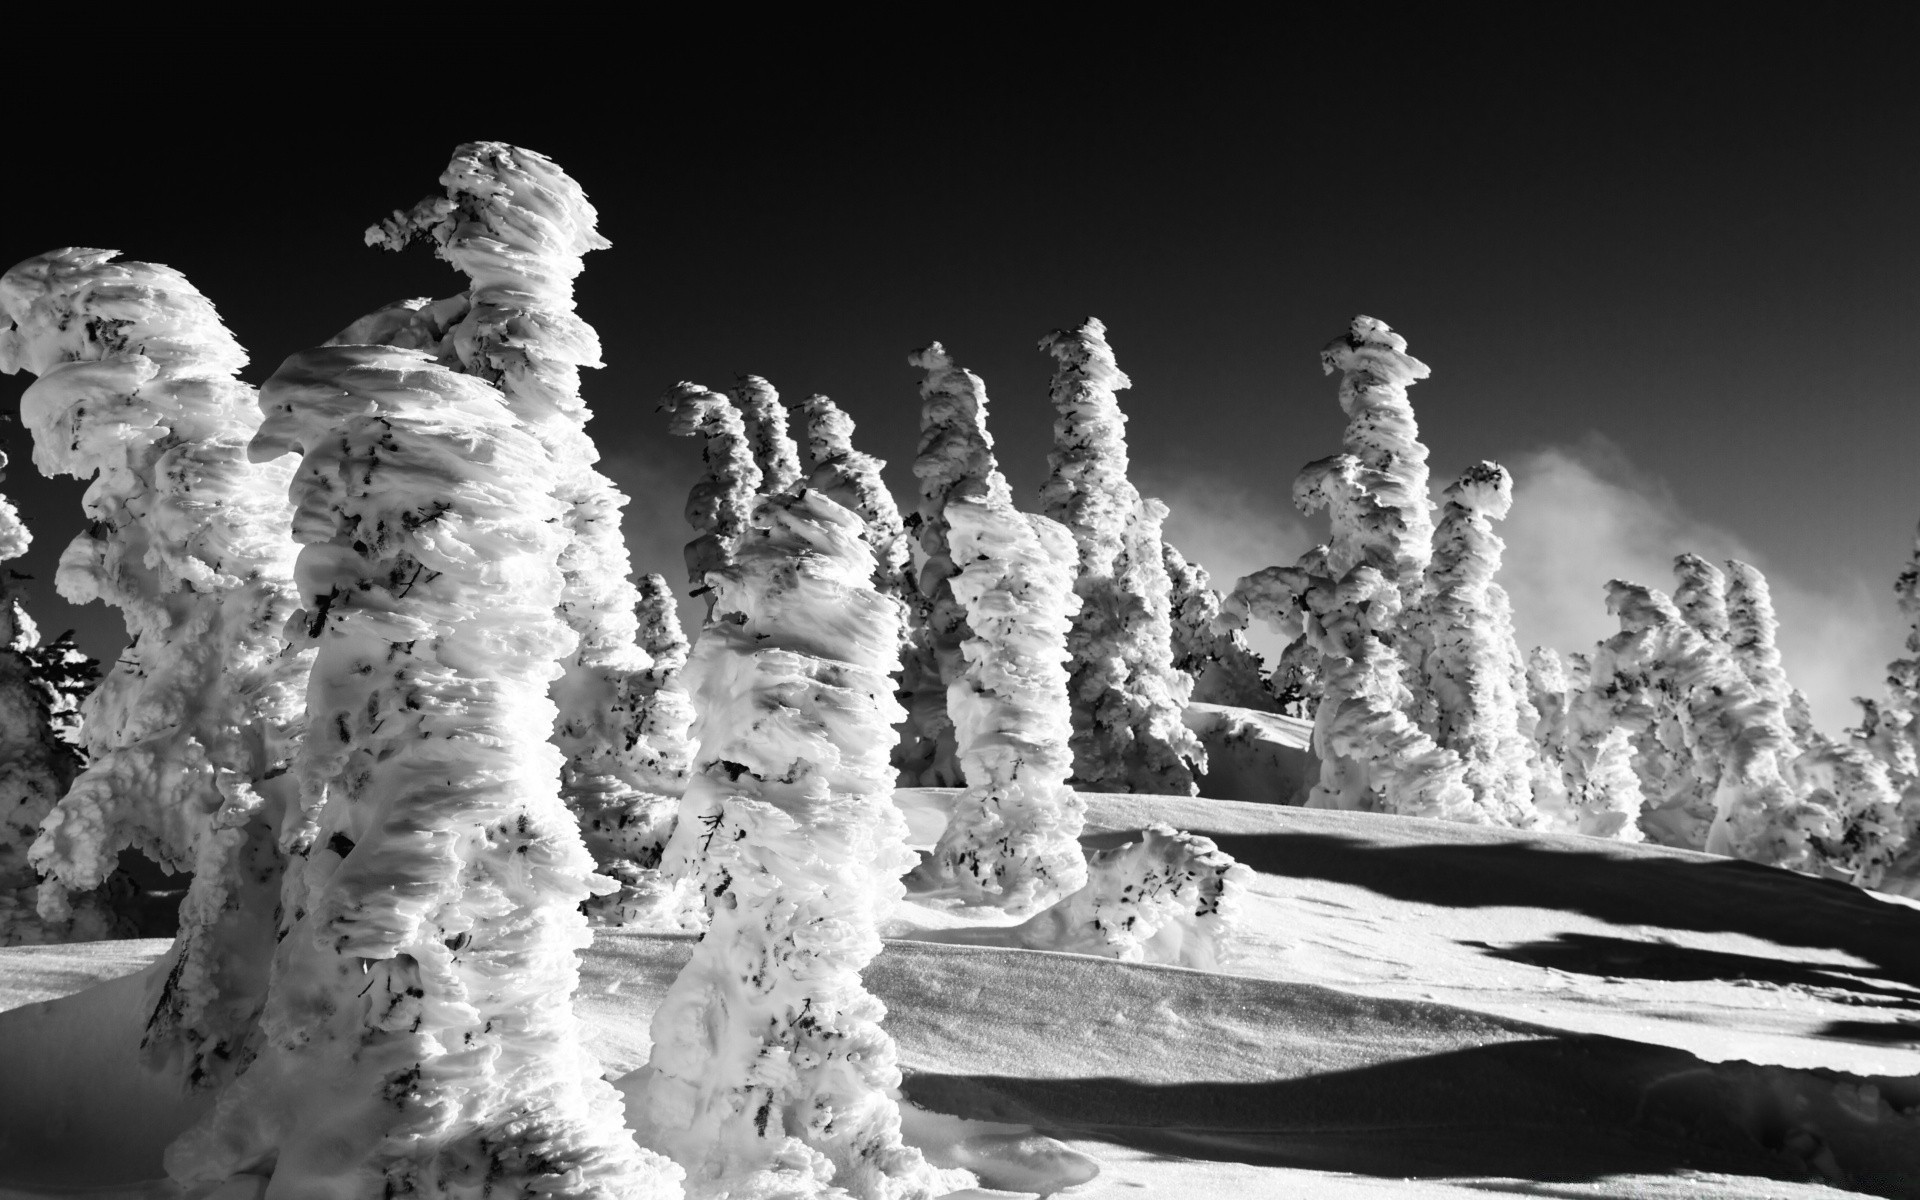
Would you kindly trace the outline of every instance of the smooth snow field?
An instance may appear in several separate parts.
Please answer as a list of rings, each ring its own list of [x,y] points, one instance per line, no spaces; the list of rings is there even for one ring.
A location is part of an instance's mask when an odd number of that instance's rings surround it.
[[[1386,816],[1135,795],[1089,797],[1088,847],[1106,846],[1156,820],[1206,835],[1257,873],[1232,971],[1211,973],[993,946],[999,916],[906,902],[893,914],[887,948],[867,974],[907,1068],[908,1136],[939,1164],[973,1169],[988,1187],[962,1196],[1030,1195],[1099,1173],[1061,1193],[1078,1197],[1433,1197],[1488,1193],[1560,1197],[1808,1197],[1856,1192],[1920,1197],[1920,906],[1768,868],[1692,853]],[[170,1198],[159,1150],[206,1105],[136,1066],[138,998],[161,940],[0,950],[0,1200],[58,1195]],[[692,938],[598,930],[575,1002],[606,1070],[631,1096],[649,1049],[648,1020],[691,949]],[[900,792],[918,843],[938,835],[945,791]]]

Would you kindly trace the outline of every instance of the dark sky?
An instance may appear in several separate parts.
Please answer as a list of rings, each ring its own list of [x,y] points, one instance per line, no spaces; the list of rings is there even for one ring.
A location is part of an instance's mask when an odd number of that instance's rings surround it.
[[[1310,26],[1110,29],[1036,19],[1011,35],[869,25],[833,47],[833,31],[762,30],[750,45],[725,29],[591,52],[531,35],[441,36],[419,63],[399,32],[375,42],[168,41],[72,48],[42,66],[10,64],[4,261],[73,243],[105,246],[182,269],[213,299],[253,357],[250,380],[389,299],[456,292],[461,283],[424,249],[395,256],[361,248],[366,224],[429,193],[454,144],[477,137],[513,141],[552,155],[587,187],[614,248],[589,256],[579,302],[607,349],[587,388],[610,471],[640,495],[629,518],[638,567],[672,573],[696,446],[666,436],[654,400],[680,378],[725,388],[739,372],[763,373],[786,393],[829,392],[859,420],[861,447],[887,458],[904,499],[918,418],[910,350],[937,338],[989,383],[993,426],[1018,495],[1030,501],[1047,452],[1046,359],[1033,348],[1045,331],[1100,315],[1135,388],[1124,396],[1139,473],[1263,497],[1276,514],[1300,465],[1336,450],[1342,419],[1315,352],[1358,311],[1388,320],[1435,371],[1413,394],[1437,474],[1599,434],[1694,518],[1729,530],[1796,575],[1893,578],[1920,510],[1915,355],[1920,346],[1920,113],[1911,16],[1761,27],[1735,21],[1678,26],[1659,9],[1622,7],[1581,28],[1474,19],[1420,25],[1354,6]],[[116,622],[52,603],[52,558],[78,525],[78,488],[37,483],[20,429],[10,426],[8,483],[36,531],[34,603],[54,629],[78,622],[98,647]],[[18,379],[0,379],[0,405],[17,412]]]

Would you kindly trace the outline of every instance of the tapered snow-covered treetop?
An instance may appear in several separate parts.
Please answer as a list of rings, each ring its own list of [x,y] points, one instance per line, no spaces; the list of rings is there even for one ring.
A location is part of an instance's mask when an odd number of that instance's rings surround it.
[[[957,499],[976,498],[1011,505],[1011,490],[999,469],[986,423],[987,395],[981,378],[957,366],[937,341],[909,356],[908,363],[926,372],[921,385],[921,434],[913,471],[920,484],[920,503],[908,523],[922,554],[915,595],[909,599],[910,629],[902,666],[901,691],[909,709],[899,756],[902,784],[956,787],[963,781],[955,754],[953,728],[946,710],[947,689],[965,670],[960,648],[969,635],[963,606],[952,596],[950,579],[957,569],[949,552],[946,507]]]
[[[1205,767],[1205,751],[1182,720],[1193,680],[1173,667],[1170,583],[1163,558],[1161,530],[1168,509],[1158,500],[1143,500],[1127,477],[1129,462],[1122,413],[1115,392],[1131,385],[1117,365],[1102,323],[1091,317],[1076,329],[1055,331],[1039,343],[1057,362],[1049,390],[1056,412],[1049,476],[1040,489],[1043,511],[1072,531],[1080,550],[1076,590],[1084,602],[1069,638],[1076,778],[1085,788],[1189,795],[1197,790],[1193,777]]]
[[[639,1133],[686,1167],[691,1196],[826,1196],[830,1183],[864,1199],[929,1196],[949,1188],[900,1137],[894,1045],[879,1024],[885,1007],[861,986],[860,972],[880,950],[879,919],[902,893],[899,877],[913,861],[903,817],[891,798],[888,726],[900,716],[890,676],[898,660],[900,604],[872,589],[873,560],[860,517],[810,489],[762,499],[734,563],[712,574],[717,614],[695,646],[686,675],[700,712],[698,762],[669,855],[699,856],[710,926],[654,1016],[652,1053]]]
[[[299,731],[307,655],[282,653],[281,629],[294,606],[287,466],[248,463],[245,447],[260,419],[254,391],[234,377],[247,358],[207,300],[177,271],[155,264],[115,261],[111,250],[66,249],[29,259],[0,276],[0,307],[13,327],[0,333],[0,370],[39,374],[22,398],[22,420],[33,434],[40,471],[92,479],[82,504],[93,523],[63,553],[55,584],[75,604],[100,598],[123,610],[131,642],[84,708],[89,765],[48,817],[31,855],[48,879],[38,893],[41,915],[64,920],[67,893],[97,887],[128,846],[170,870],[193,872],[170,969],[147,1024],[146,1053],[199,1082],[216,1077],[241,1056],[261,1000],[259,967],[271,953],[273,899],[284,849],[301,847],[311,835],[313,796],[297,797],[286,766]]]
[[[1347,333],[1320,352],[1324,371],[1342,373],[1339,399],[1349,420],[1342,453],[1306,466],[1294,485],[1295,502],[1305,513],[1328,507],[1333,523],[1329,552],[1329,569],[1336,579],[1357,564],[1370,563],[1393,580],[1409,603],[1414,599],[1430,554],[1433,527],[1428,489],[1427,455],[1407,395],[1407,385],[1429,376],[1429,368],[1406,353],[1406,340],[1376,318],[1357,316]]]
[[[785,491],[801,480],[802,474],[797,444],[789,433],[788,415],[776,389],[763,376],[745,375],[733,391],[734,400],[742,412],[754,460],[761,472],[760,492],[770,494]]]
[[[397,250],[414,238],[430,238],[439,256],[470,279],[466,295],[428,305],[412,301],[363,319],[334,339],[334,344],[388,343],[428,348],[445,365],[495,384],[511,412],[553,457],[554,494],[562,504],[567,537],[559,560],[565,581],[557,612],[578,637],[578,646],[552,691],[558,710],[553,739],[566,755],[562,794],[589,831],[652,826],[674,805],[673,781],[685,737],[648,706],[650,659],[637,642],[636,591],[620,518],[628,499],[594,466],[600,454],[583,427],[592,416],[581,393],[580,368],[601,366],[598,334],[576,313],[573,288],[586,252],[609,245],[596,231],[597,214],[580,185],[546,156],[496,141],[459,146],[440,181],[445,191],[367,230],[367,242]],[[646,846],[621,848],[622,839],[595,838],[602,866],[625,876],[645,866]],[[636,757],[651,765],[638,773],[628,768]],[[651,753],[631,754],[642,741]]]
[[[793,406],[803,414],[809,454],[814,465],[807,484],[862,516],[867,525],[867,540],[876,557],[875,588],[883,593],[910,603],[917,594],[911,560],[911,546],[900,511],[882,475],[886,462],[853,448],[854,421],[827,396],[817,393]]]
[[[697,384],[683,381],[662,398],[661,408],[673,415],[669,430],[676,435],[701,438],[705,473],[690,492],[685,516],[698,535],[685,548],[686,567],[696,595],[707,591],[707,573],[723,569],[732,562],[746,530],[755,494],[760,491],[762,475],[752,455],[741,412],[727,398]]]
[[[1673,602],[1687,623],[1709,641],[1724,643],[1728,641],[1729,625],[1727,579],[1719,569],[1699,556],[1684,552],[1673,561],[1676,580]]]
[[[270,1174],[272,1194],[292,1196],[501,1195],[607,1200],[677,1196],[676,1169],[637,1148],[570,1011],[579,949],[590,940],[580,902],[612,884],[598,875],[557,789],[564,755],[548,740],[556,711],[548,689],[576,652],[578,636],[557,616],[566,585],[567,502],[556,495],[564,467],[486,382],[442,367],[425,353],[362,345],[319,348],[290,358],[263,389],[268,418],[253,443],[255,455],[303,454],[295,480],[302,632],[319,648],[307,701],[311,722],[302,768],[326,786],[316,843],[289,877],[259,1055],[166,1155],[170,1175],[193,1188],[248,1174]]]

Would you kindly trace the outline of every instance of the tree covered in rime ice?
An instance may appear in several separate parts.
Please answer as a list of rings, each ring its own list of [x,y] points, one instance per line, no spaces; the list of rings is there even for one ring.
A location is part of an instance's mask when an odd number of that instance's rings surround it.
[[[1589,690],[1591,666],[1588,656],[1576,654],[1564,661],[1552,650],[1534,649],[1526,669],[1529,700],[1535,723],[1531,734],[1535,747],[1533,800],[1549,828],[1630,842],[1643,841],[1639,820],[1645,801],[1635,769],[1630,727],[1612,723],[1610,707]]]
[[[945,507],[951,556],[959,569],[949,580],[954,596],[965,609],[971,636],[961,645],[965,671],[950,685],[947,708],[954,723],[957,753],[967,782],[931,855],[918,872],[920,884],[954,893],[968,902],[994,904],[1020,914],[1076,891],[1086,883],[1086,863],[1077,839],[1084,823],[1085,802],[1066,785],[1072,766],[1066,642],[1072,614],[1081,603],[1073,591],[1077,550],[1069,531],[1047,518],[1019,513],[1002,497],[956,499]]]
[[[773,386],[761,376],[745,375],[732,394],[742,414],[753,458],[761,473],[760,493],[771,494],[785,491],[801,480],[802,474],[797,444],[789,433],[788,414]]]
[[[1117,365],[1101,322],[1091,317],[1078,328],[1051,333],[1040,343],[1057,361],[1049,392],[1056,410],[1049,474],[1040,491],[1043,512],[1071,530],[1080,549],[1076,590],[1083,602],[1069,637],[1075,780],[1092,790],[1188,794],[1198,791],[1193,776],[1205,768],[1205,751],[1182,720],[1193,682],[1173,666],[1170,584],[1162,556],[1161,528],[1168,511],[1159,500],[1143,500],[1129,480],[1125,420],[1114,393],[1131,385]]]
[[[675,435],[701,438],[705,473],[691,490],[684,515],[698,535],[685,548],[685,564],[696,595],[708,595],[707,575],[731,565],[747,526],[755,495],[761,491],[762,474],[752,455],[742,414],[727,398],[697,384],[682,382],[664,396],[660,406],[672,415],[670,429]]]
[[[1172,543],[1162,543],[1163,564],[1170,584],[1171,641],[1174,667],[1193,679],[1190,700],[1276,712],[1280,706],[1270,687],[1261,659],[1248,645],[1240,628],[1215,628],[1222,611],[1221,596],[1213,588],[1206,568],[1189,562]]]
[[[860,515],[867,524],[866,538],[876,557],[874,587],[882,593],[911,604],[917,597],[909,538],[895,499],[883,480],[885,461],[853,448],[854,421],[826,395],[815,394],[793,406],[803,414],[809,455],[814,465],[807,484]]]
[[[698,708],[699,755],[675,841],[698,837],[709,927],[653,1018],[653,1049],[639,1124],[643,1138],[686,1167],[691,1195],[828,1196],[829,1181],[858,1197],[923,1197],[947,1188],[900,1136],[894,1043],[880,1026],[885,1007],[862,986],[860,973],[880,950],[879,920],[903,892],[898,878],[913,863],[904,818],[891,801],[890,725],[900,717],[890,677],[898,661],[900,604],[872,589],[873,561],[860,517],[813,490],[763,498],[732,565],[711,573],[717,613],[695,645],[686,676]]]
[[[580,393],[580,368],[601,366],[598,335],[576,314],[572,283],[582,270],[584,253],[609,245],[596,231],[597,214],[577,182],[541,154],[493,141],[461,145],[440,180],[445,191],[367,230],[367,243],[397,250],[416,238],[431,239],[439,256],[471,280],[466,294],[430,305],[418,300],[375,313],[333,339],[335,344],[389,344],[430,349],[442,365],[497,386],[511,412],[553,457],[566,537],[560,559],[565,585],[556,611],[577,636],[577,647],[552,691],[558,710],[553,739],[565,754],[562,794],[590,831],[649,829],[673,808],[684,766],[685,727],[674,728],[674,708],[653,702],[659,691],[651,660],[637,642],[636,592],[620,521],[627,499],[595,465],[600,455],[584,427],[592,415]],[[593,838],[603,866],[630,885],[647,863],[649,835]]]
[[[39,916],[35,902],[41,878],[27,857],[43,821],[83,767],[85,760],[55,721],[71,722],[68,676],[79,676],[92,662],[61,641],[42,647],[38,630],[12,586],[5,563],[23,555],[32,537],[10,500],[0,496],[0,946],[109,938],[124,932],[100,891],[69,897],[70,915],[51,922]],[[0,469],[8,461],[0,453]]]
[[[937,341],[911,355],[908,362],[926,373],[921,386],[921,436],[913,471],[920,484],[919,505],[907,524],[922,554],[914,597],[908,601],[913,630],[903,654],[900,691],[908,709],[899,756],[900,782],[907,786],[959,786],[963,781],[955,752],[953,726],[947,712],[947,689],[965,670],[961,647],[970,635],[963,606],[953,595],[950,580],[956,569],[949,550],[946,508],[955,501],[974,497],[1011,506],[1011,492],[998,467],[986,421],[987,395],[980,377],[957,366]]]
[[[564,755],[549,738],[557,714],[550,687],[578,662],[579,637],[561,617],[573,536],[564,487],[578,463],[565,461],[487,381],[446,368],[424,352],[351,344],[296,354],[265,384],[255,456],[303,455],[294,479],[300,641],[316,648],[301,769],[325,790],[312,845],[289,871],[259,1053],[166,1155],[170,1175],[189,1188],[249,1174],[271,1175],[273,1195],[351,1197],[451,1194],[622,1198],[678,1195],[677,1168],[638,1149],[623,1123],[619,1096],[601,1077],[570,1008],[579,951],[590,939],[580,902],[613,884],[597,874],[558,787]]]
[[[55,585],[73,603],[103,599],[123,612],[131,642],[83,707],[87,766],[46,818],[29,857],[39,873],[38,913],[55,925],[71,919],[68,895],[98,888],[127,846],[193,881],[180,910],[180,930],[145,1024],[144,1053],[198,1084],[219,1078],[247,1056],[272,950],[274,899],[286,854],[311,838],[311,796],[298,795],[287,766],[302,725],[300,698],[310,656],[282,653],[281,630],[294,607],[287,467],[248,463],[245,447],[260,419],[254,391],[234,377],[247,358],[206,299],[179,272],[154,264],[115,261],[111,250],[66,249],[24,261],[0,277],[0,305],[13,327],[0,334],[0,370],[39,375],[22,397],[22,419],[35,438],[35,465],[45,474],[92,478],[82,503],[92,524],[62,554]]]

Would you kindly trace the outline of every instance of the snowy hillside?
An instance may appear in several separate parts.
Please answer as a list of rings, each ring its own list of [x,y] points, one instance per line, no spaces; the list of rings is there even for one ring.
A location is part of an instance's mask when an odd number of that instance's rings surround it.
[[[1244,958],[1218,974],[1053,953],[929,942],[955,927],[982,933],[982,918],[906,901],[867,983],[885,1002],[906,1070],[907,1134],[939,1165],[970,1166],[1002,1194],[1031,1194],[1074,1178],[1081,1154],[1100,1171],[1070,1196],[1446,1196],[1493,1192],[1564,1196],[1811,1197],[1843,1189],[1920,1196],[1920,1038],[1920,905],[1705,855],[1573,837],[1175,797],[1089,796],[1089,848],[1161,819],[1207,834],[1258,873],[1245,914]],[[176,1196],[159,1178],[158,1148],[198,1112],[135,1065],[137,999],[165,942],[124,941],[0,952],[0,1059],[10,1066],[0,1100],[7,1200],[85,1184],[113,1196]],[[641,1068],[649,1054],[648,1019],[691,951],[692,937],[602,930],[586,955],[576,1006],[610,1078]],[[936,833],[941,792],[905,794],[917,842]]]

